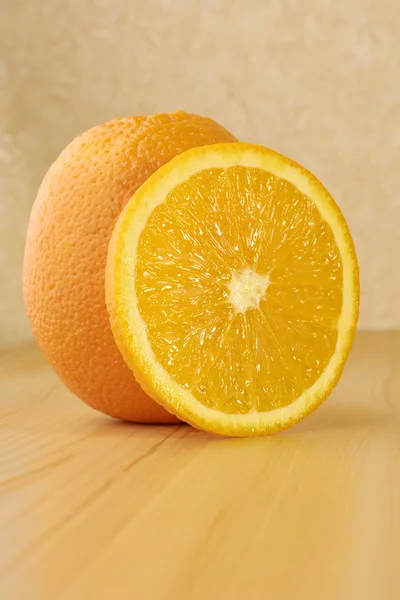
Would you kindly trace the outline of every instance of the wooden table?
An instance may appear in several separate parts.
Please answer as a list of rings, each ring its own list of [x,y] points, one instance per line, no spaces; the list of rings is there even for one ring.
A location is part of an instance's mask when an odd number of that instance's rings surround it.
[[[315,414],[287,433],[266,438],[244,440],[213,437],[186,426],[138,426],[117,422],[87,408],[64,388],[32,345],[0,354],[0,437],[1,445],[0,498],[0,598],[4,600],[120,600],[214,600],[393,600],[400,599],[400,333],[359,333],[345,374],[331,398]]]

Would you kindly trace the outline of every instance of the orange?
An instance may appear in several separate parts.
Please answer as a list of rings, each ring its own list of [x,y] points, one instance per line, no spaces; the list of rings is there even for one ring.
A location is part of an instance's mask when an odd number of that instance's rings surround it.
[[[124,206],[141,184],[162,165],[178,154],[195,146],[236,140],[228,131],[211,119],[182,112],[144,117],[140,116],[117,119],[89,130],[71,142],[50,168],[41,185],[31,213],[26,242],[23,273],[25,304],[35,338],[51,365],[70,390],[90,406],[114,417],[140,422],[176,422],[177,418],[152,401],[141,389],[123,360],[115,344],[110,327],[105,302],[104,280],[108,244],[116,220]]]
[[[346,222],[337,204],[314,175],[289,159],[263,147],[242,143],[227,143],[188,150],[161,168],[141,186],[119,217],[109,247],[106,276],[106,294],[110,320],[116,341],[137,379],[150,396],[182,419],[204,430],[227,435],[250,436],[272,433],[293,425],[320,405],[328,396],[340,377],[354,337],[359,308],[359,276],[355,248]]]

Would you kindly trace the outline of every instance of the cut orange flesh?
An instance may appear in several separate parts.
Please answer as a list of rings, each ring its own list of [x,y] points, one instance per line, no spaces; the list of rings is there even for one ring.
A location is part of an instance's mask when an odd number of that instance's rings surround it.
[[[358,316],[359,288],[357,260],[351,236],[341,212],[327,191],[313,175],[287,158],[265,148],[242,143],[231,143],[203,147],[185,152],[157,171],[136,193],[119,218],[109,247],[106,284],[107,301],[112,329],[121,353],[145,391],[155,400],[184,420],[202,429],[228,435],[262,435],[293,425],[318,406],[329,394],[339,378],[351,346]]]

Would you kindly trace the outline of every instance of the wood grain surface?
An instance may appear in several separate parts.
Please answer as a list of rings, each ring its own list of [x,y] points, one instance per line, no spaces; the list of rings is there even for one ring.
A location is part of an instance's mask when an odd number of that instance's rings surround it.
[[[243,440],[213,437],[186,426],[139,426],[117,422],[89,409],[66,390],[32,345],[0,354],[0,599],[5,600],[90,600],[95,599],[182,600],[289,600],[398,600],[400,596],[400,333],[359,333],[342,381],[328,401],[304,422],[285,433],[267,438]]]

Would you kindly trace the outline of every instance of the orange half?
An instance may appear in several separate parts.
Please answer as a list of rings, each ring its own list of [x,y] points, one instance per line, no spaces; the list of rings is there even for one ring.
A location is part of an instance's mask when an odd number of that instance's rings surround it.
[[[249,436],[267,434],[289,427],[314,410],[329,394],[339,379],[353,340],[358,316],[359,296],[359,276],[354,244],[342,213],[323,185],[309,172],[289,159],[263,147],[239,142],[202,147],[183,153],[158,170],[137,191],[118,219],[109,247],[106,278],[107,305],[115,340],[126,362],[145,391],[156,401],[185,421],[205,430],[227,435]]]

